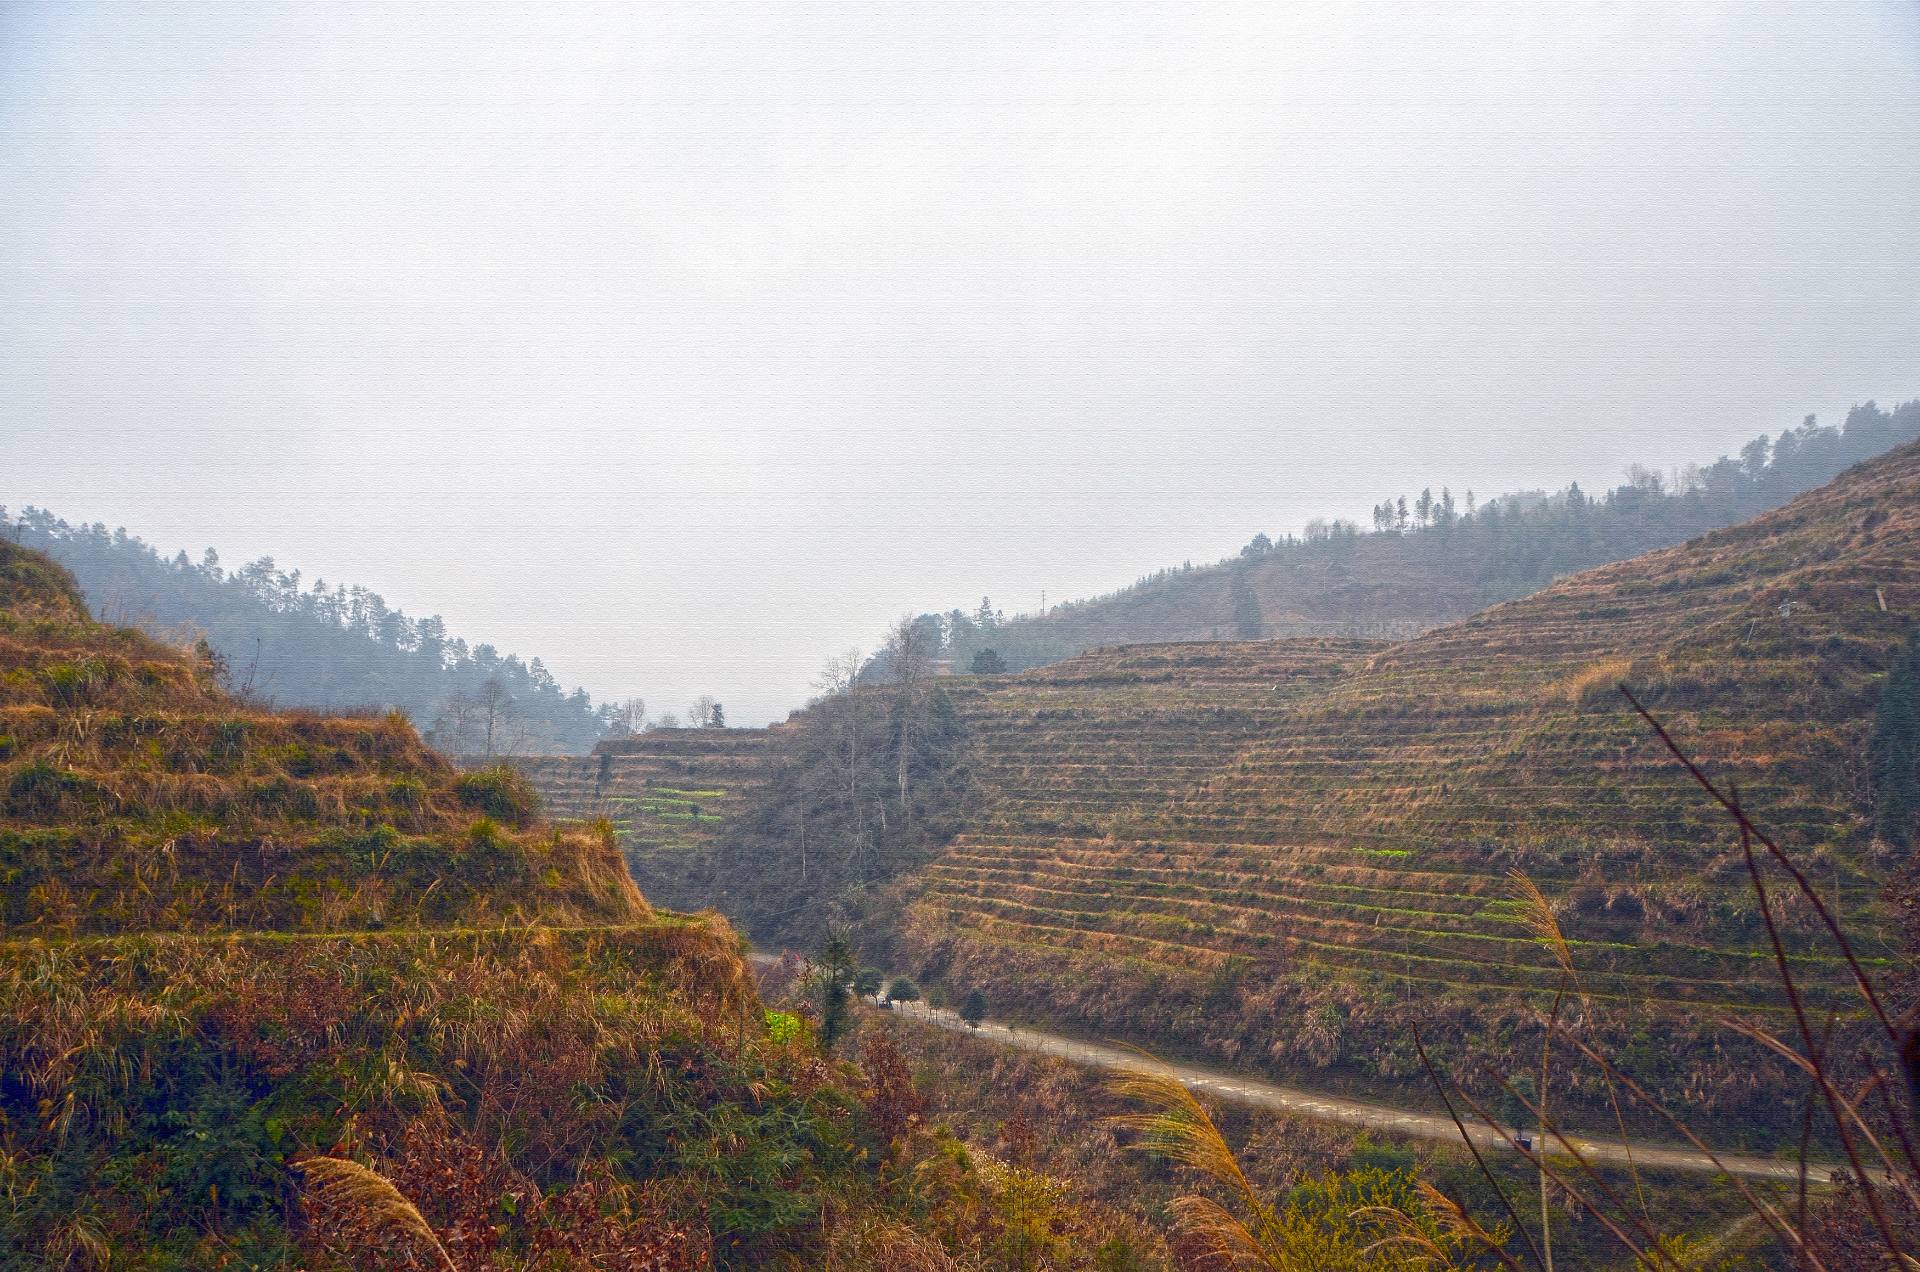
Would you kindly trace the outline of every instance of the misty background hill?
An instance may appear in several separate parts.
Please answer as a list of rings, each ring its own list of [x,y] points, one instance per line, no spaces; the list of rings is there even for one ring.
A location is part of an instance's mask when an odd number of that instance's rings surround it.
[[[624,730],[619,707],[596,705],[584,689],[565,690],[537,656],[528,659],[450,634],[439,615],[413,619],[364,586],[304,581],[301,569],[282,570],[270,556],[228,571],[211,547],[194,563],[183,549],[170,558],[123,527],[111,531],[102,523],[74,525],[44,509],[30,507],[14,518],[0,505],[0,531],[23,546],[48,553],[74,574],[92,611],[106,621],[135,626],[183,645],[204,639],[223,664],[226,684],[245,698],[284,707],[401,709],[437,747],[463,755],[583,753],[605,734]]]
[[[1028,668],[1112,644],[1315,635],[1400,639],[1467,616],[1490,604],[1532,593],[1565,574],[1679,542],[1764,512],[1899,443],[1920,438],[1920,399],[1884,410],[1871,402],[1855,407],[1840,427],[1806,423],[1750,441],[1737,455],[1664,473],[1631,466],[1628,481],[1610,491],[1509,492],[1484,499],[1443,487],[1381,501],[1368,527],[1344,520],[1310,522],[1302,534],[1257,535],[1235,558],[1162,570],[1121,591],[1008,618],[989,603],[916,619],[920,655],[939,657],[954,671]],[[626,704],[596,703],[584,688],[565,688],[539,656],[524,656],[452,634],[440,615],[412,618],[364,586],[313,579],[266,556],[229,570],[210,547],[194,562],[183,549],[170,557],[124,528],[70,523],[49,510],[31,507],[12,517],[0,507],[0,528],[24,546],[47,552],[74,573],[95,612],[182,643],[204,638],[224,663],[234,691],[285,707],[400,709],[441,749],[467,755],[578,754],[641,723]],[[870,676],[886,672],[885,652],[867,664]]]
[[[1237,555],[1208,565],[1165,568],[1118,592],[1007,619],[988,604],[918,617],[922,650],[937,648],[955,671],[1017,670],[1047,664],[1094,647],[1132,643],[1309,636],[1402,639],[1473,614],[1491,604],[1534,593],[1564,575],[1674,544],[1749,519],[1824,484],[1850,466],[1920,436],[1920,399],[1883,410],[1873,401],[1853,407],[1840,427],[1821,425],[1812,417],[1772,438],[1760,434],[1733,456],[1663,472],[1631,465],[1624,483],[1606,492],[1583,491],[1577,482],[1555,492],[1512,492],[1478,501],[1472,491],[1433,487],[1376,503],[1369,525],[1339,519],[1310,522],[1302,534],[1256,535]],[[883,674],[888,655],[881,653],[868,670]]]

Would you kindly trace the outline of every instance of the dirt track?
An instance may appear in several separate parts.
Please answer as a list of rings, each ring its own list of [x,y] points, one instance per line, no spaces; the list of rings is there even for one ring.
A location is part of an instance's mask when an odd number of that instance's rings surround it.
[[[950,1030],[969,1033],[1007,1045],[1104,1069],[1158,1069],[1172,1074],[1189,1088],[1231,1102],[1332,1122],[1375,1129],[1406,1137],[1459,1144],[1461,1132],[1447,1116],[1312,1092],[1259,1079],[1186,1064],[1155,1062],[1123,1048],[1080,1040],[1031,1028],[987,1022],[972,1030],[952,1011],[914,1003],[895,1008],[904,1016]],[[1798,1180],[1797,1162],[1717,1153],[1717,1160],[1691,1148],[1570,1136],[1545,1143],[1550,1152],[1575,1152],[1590,1163],[1643,1168],[1737,1175],[1746,1178],[1790,1182]],[[1466,1110],[1461,1110],[1476,1144],[1484,1152],[1519,1153],[1501,1133],[1473,1122]],[[1808,1163],[1807,1176],[1811,1183],[1830,1183],[1835,1168],[1827,1163]],[[755,963],[771,963],[772,956],[755,954]],[[1535,1131],[1536,1146],[1547,1141]]]

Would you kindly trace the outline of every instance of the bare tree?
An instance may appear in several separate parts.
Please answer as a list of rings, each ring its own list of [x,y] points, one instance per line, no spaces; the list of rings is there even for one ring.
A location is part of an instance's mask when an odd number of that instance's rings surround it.
[[[475,702],[463,691],[450,697],[442,706],[433,724],[431,731],[435,744],[455,755],[471,754],[470,746],[475,716]]]
[[[711,695],[701,695],[688,709],[688,727],[701,728],[712,727],[714,714],[719,705]]]
[[[540,753],[551,743],[551,738],[541,726],[545,723],[516,708],[504,717],[499,733],[500,753],[507,756]]]
[[[850,648],[842,654],[829,657],[814,685],[824,699],[845,699],[837,715],[844,731],[849,800],[856,798],[859,748],[859,712],[855,691],[862,662],[860,649]]]
[[[903,819],[908,819],[910,764],[915,729],[934,651],[926,648],[927,640],[924,632],[911,613],[901,616],[890,631],[885,651],[889,667],[898,690],[897,785]]]
[[[507,724],[518,717],[517,702],[499,677],[489,677],[482,685],[477,698],[477,712],[484,737],[484,757],[491,759],[496,755],[496,739],[504,739]]]
[[[637,734],[644,730],[646,722],[646,704],[644,698],[633,696],[626,699],[615,708],[612,719],[617,726],[622,728],[629,734]]]
[[[835,750],[844,752],[847,806],[854,822],[852,853],[849,860],[860,859],[858,876],[863,882],[867,876],[867,837],[864,811],[859,791],[863,705],[857,688],[863,658],[860,649],[850,648],[845,653],[828,658],[813,686],[821,692],[820,707],[832,730],[830,735]]]

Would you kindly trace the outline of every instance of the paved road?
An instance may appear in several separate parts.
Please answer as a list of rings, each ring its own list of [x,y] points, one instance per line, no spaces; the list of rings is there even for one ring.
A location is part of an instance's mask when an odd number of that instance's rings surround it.
[[[1056,1056],[1104,1070],[1140,1069],[1166,1071],[1193,1090],[1247,1106],[1383,1131],[1410,1138],[1460,1143],[1460,1132],[1448,1116],[1323,1094],[1193,1065],[1149,1061],[1133,1051],[1024,1027],[987,1022],[972,1030],[952,1011],[914,1003],[895,1008],[905,1016],[954,1031],[965,1032],[1020,1049]],[[1642,1168],[1739,1175],[1747,1178],[1792,1182],[1798,1180],[1798,1164],[1775,1159],[1721,1154],[1718,1163],[1693,1148],[1584,1138],[1572,1135],[1550,1138],[1549,1150],[1571,1147],[1591,1163],[1624,1166],[1629,1161]],[[1482,1151],[1518,1153],[1501,1134],[1469,1120],[1467,1128]],[[1809,1162],[1806,1176],[1813,1183],[1830,1183],[1835,1167]],[[768,954],[750,955],[755,964],[766,965],[778,961]],[[1536,1133],[1536,1144],[1548,1140]]]

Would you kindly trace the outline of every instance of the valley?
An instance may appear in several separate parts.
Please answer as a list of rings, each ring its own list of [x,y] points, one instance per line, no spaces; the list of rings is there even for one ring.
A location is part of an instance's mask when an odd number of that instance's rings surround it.
[[[0,0],[0,1238],[5,1272],[1920,1272],[1920,151],[1920,4],[1775,4],[759,0],[372,3]]]
[[[656,728],[601,740],[591,754],[446,761],[398,715],[275,712],[225,694],[215,659],[91,620],[70,580],[44,557],[0,542],[4,892],[0,1046],[23,1081],[1,1085],[18,1177],[12,1227],[51,1249],[95,1239],[186,1265],[211,1256],[208,1232],[255,1260],[338,1260],[378,1226],[301,1181],[355,1168],[421,1200],[426,1236],[380,1238],[399,1268],[419,1243],[466,1231],[471,1267],[534,1267],[554,1241],[660,1267],[873,1265],[868,1243],[895,1229],[920,1260],[1020,1222],[1025,1139],[978,1046],[1075,1064],[1086,1083],[1171,1080],[1195,1109],[1325,1127],[1321,1161],[1385,1160],[1393,1189],[1427,1170],[1487,1206],[1531,1171],[1578,1170],[1607,1197],[1548,1225],[1569,1252],[1605,1249],[1624,1180],[1663,1179],[1662,1222],[1706,1241],[1676,1207],[1694,1186],[1811,1191],[1823,1224],[1839,1226],[1851,1177],[1898,1198],[1906,1178],[1891,1160],[1865,1167],[1844,1122],[1792,1134],[1803,1073],[1770,1040],[1817,1014],[1844,1081],[1874,1080],[1878,1003],[1861,999],[1855,967],[1900,1011],[1913,1000],[1903,833],[1920,585],[1920,445],[1906,445],[1746,524],[1579,575],[1411,639],[1310,638],[1117,645],[1014,674],[861,677],[770,729]],[[1126,1172],[1062,1153],[1046,1224],[1169,1267],[1155,1222],[1180,1196],[1160,1186],[1129,1198]],[[858,1021],[859,1062],[837,1058],[834,994],[852,994],[850,940],[925,988],[928,1001]],[[1745,864],[1731,822],[1621,694],[1623,685],[1797,862],[1802,888]],[[907,1203],[897,1190],[958,1152],[985,1191]],[[1717,1198],[1697,1221],[1756,1256],[1765,1230],[1735,1222],[1752,1199]],[[1249,1169],[1303,1181],[1308,1159],[1236,1129]],[[921,1119],[906,1053],[973,1141]],[[467,1211],[434,1162],[454,1161],[501,1200]],[[729,919],[786,957],[763,988]],[[213,1182],[133,1192],[109,1181],[162,1169]],[[1360,1188],[1365,1168],[1346,1165],[1311,1187]],[[903,1027],[962,1035],[953,1059]],[[1432,1204],[1401,1191],[1394,1212],[1429,1224]],[[614,1105],[578,1093],[645,1087]]]

